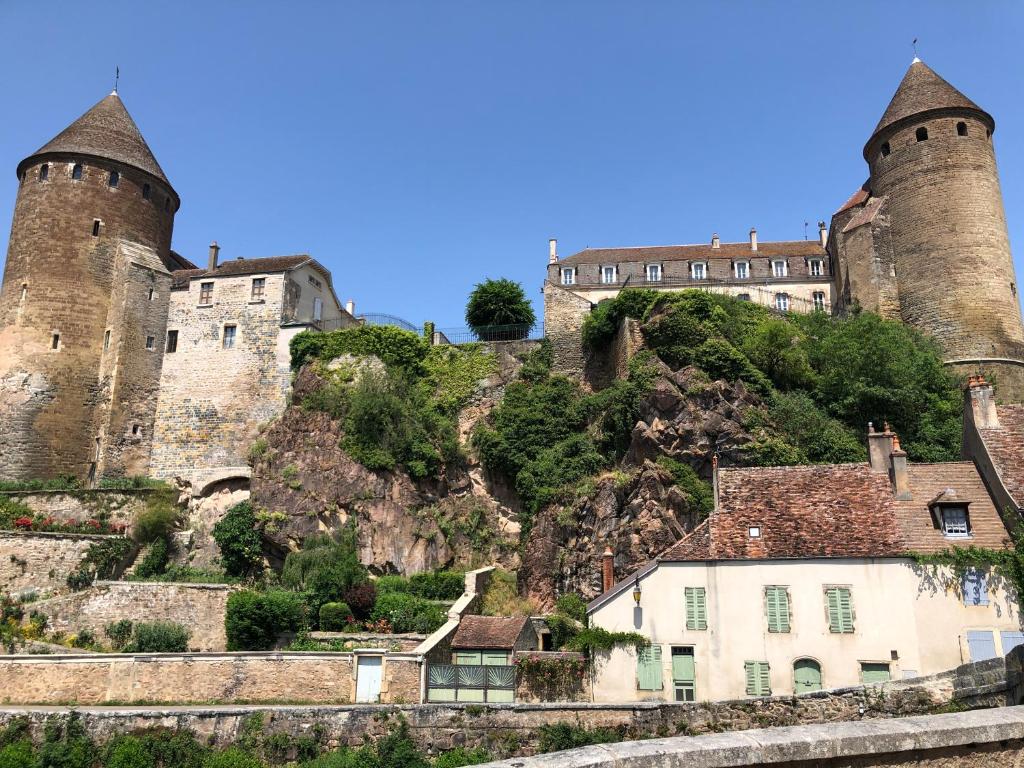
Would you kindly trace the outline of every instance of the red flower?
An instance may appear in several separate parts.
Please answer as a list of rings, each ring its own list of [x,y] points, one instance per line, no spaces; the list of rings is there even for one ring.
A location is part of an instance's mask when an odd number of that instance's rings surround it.
[[[33,522],[32,518],[23,516],[18,518],[14,522],[14,524],[17,528],[25,530],[29,530],[32,528]]]

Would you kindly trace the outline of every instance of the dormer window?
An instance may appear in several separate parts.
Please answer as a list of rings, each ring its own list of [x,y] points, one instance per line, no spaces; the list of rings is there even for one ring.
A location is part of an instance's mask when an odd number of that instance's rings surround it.
[[[704,280],[707,276],[707,265],[703,262],[695,262],[691,264],[691,278],[694,280]]]
[[[808,263],[810,276],[821,276],[823,273],[823,262],[819,259],[811,259]]]
[[[749,262],[745,261],[738,261],[733,264],[735,278],[741,280],[749,278],[750,271],[749,270]]]
[[[565,267],[561,269],[561,285],[574,285],[576,281],[576,270],[572,267]]]
[[[962,506],[951,506],[941,505],[938,510],[942,532],[945,537],[950,538],[965,538],[970,536],[970,528],[968,512],[966,507]]]
[[[617,266],[603,266],[601,269],[601,282],[604,284],[613,284],[617,282]]]
[[[772,272],[773,276],[779,278],[788,276],[788,262],[785,260],[774,260],[772,263]]]
[[[660,264],[648,264],[646,267],[646,277],[648,282],[660,282],[662,278],[662,269]]]

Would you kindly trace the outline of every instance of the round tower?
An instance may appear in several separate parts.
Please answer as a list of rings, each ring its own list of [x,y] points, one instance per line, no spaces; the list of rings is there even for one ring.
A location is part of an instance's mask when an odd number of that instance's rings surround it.
[[[992,139],[995,126],[993,118],[918,59],[914,60],[863,151],[870,168],[870,194],[885,199],[884,208],[889,217],[900,313],[903,320],[937,339],[949,364],[965,372],[994,371],[1004,396],[1024,395],[1024,330]]]
[[[125,243],[141,245],[158,270],[168,262],[174,216],[181,202],[115,91],[99,102],[61,133],[17,166],[18,189],[0,299],[0,436],[0,478],[19,479],[67,474],[85,478],[94,469],[100,451],[101,409],[110,407],[110,379],[118,377],[116,360],[106,377],[102,371],[111,348],[112,325],[124,316],[118,305],[125,302],[124,273],[115,266]]]

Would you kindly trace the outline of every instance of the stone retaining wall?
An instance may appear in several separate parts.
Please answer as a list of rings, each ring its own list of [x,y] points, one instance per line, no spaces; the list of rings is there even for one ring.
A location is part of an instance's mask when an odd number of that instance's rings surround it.
[[[108,624],[125,619],[135,622],[169,621],[184,625],[190,632],[189,648],[194,651],[223,651],[226,647],[225,623],[226,601],[234,587],[221,584],[201,584],[117,581],[99,581],[89,588],[66,596],[40,602],[33,607],[47,615],[50,630],[77,633],[84,629],[91,630],[101,642],[104,638],[104,629]]]
[[[104,516],[113,523],[131,526],[138,512],[145,508],[148,496],[154,492],[150,489],[124,490],[85,489],[73,491],[34,491],[0,492],[0,496],[25,504],[35,513],[45,516],[51,516],[60,520],[71,520],[79,522]]]
[[[355,676],[352,653],[255,652],[211,654],[97,654],[54,657],[24,656],[0,656],[0,703],[43,704],[163,703],[167,704],[293,702],[324,704],[348,704],[355,700]],[[385,654],[381,698],[382,703],[412,702],[420,700],[420,662],[415,655]]]
[[[77,569],[91,545],[115,537],[98,535],[5,531],[0,531],[0,590],[10,593],[22,593],[34,591],[42,593],[67,589],[67,576]]]

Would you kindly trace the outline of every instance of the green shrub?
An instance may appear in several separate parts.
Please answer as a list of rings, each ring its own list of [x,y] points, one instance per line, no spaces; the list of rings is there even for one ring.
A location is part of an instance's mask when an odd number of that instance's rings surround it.
[[[170,544],[166,538],[159,538],[152,543],[143,559],[135,568],[133,575],[141,579],[145,579],[160,575],[166,570],[169,559]]]
[[[90,585],[97,579],[108,579],[116,577],[133,550],[132,542],[125,538],[118,537],[96,542],[90,545],[81,563],[77,569],[68,575],[67,584],[71,589],[76,590],[84,588]]]
[[[623,732],[617,729],[604,727],[589,729],[570,723],[557,723],[548,725],[540,725],[538,750],[542,753],[561,751],[594,744],[611,743],[622,741],[624,737]]]
[[[380,594],[369,618],[375,621],[386,619],[391,623],[394,632],[399,633],[415,632],[429,634],[444,624],[447,618],[446,612],[441,606],[410,594],[397,592]]]
[[[472,748],[458,747],[452,750],[441,753],[434,762],[434,768],[458,768],[486,763],[492,760],[490,753],[482,748]]]
[[[580,594],[574,592],[562,594],[556,601],[555,608],[556,612],[576,621],[581,622],[585,621],[586,607],[586,603]]]
[[[355,586],[367,582],[369,574],[359,560],[357,533],[354,522],[337,532],[333,538],[325,535],[307,538],[302,549],[288,554],[281,573],[281,582],[284,586],[305,594],[311,617],[319,617],[320,607],[326,603],[345,601],[347,593]]]
[[[451,416],[456,414],[469,400],[481,382],[497,370],[496,355],[487,352],[483,345],[473,344],[443,345],[431,347],[422,364],[424,375],[421,384],[427,396],[440,412]]]
[[[133,537],[141,544],[147,544],[168,538],[173,530],[179,523],[181,516],[181,510],[174,502],[173,492],[169,491],[164,493],[152,493],[147,499],[146,507],[138,513],[133,526]]]
[[[292,368],[296,370],[306,362],[318,359],[328,361],[346,354],[364,357],[374,355],[390,367],[395,367],[413,373],[417,372],[429,349],[429,343],[418,334],[390,326],[363,326],[324,333],[303,332],[295,336],[290,343]]]
[[[0,768],[29,768],[38,765],[32,743],[27,738],[4,745],[0,750]]]
[[[604,349],[612,340],[622,319],[626,317],[643,320],[647,313],[658,297],[658,292],[648,289],[625,288],[614,298],[599,302],[590,314],[586,316],[582,329],[582,341],[587,348],[595,351]]]
[[[711,484],[702,480],[690,466],[666,456],[660,456],[657,461],[658,465],[671,474],[675,484],[688,498],[693,509],[701,518],[706,517],[714,510],[714,496]]]
[[[298,631],[304,627],[304,605],[300,596],[293,592],[274,590],[263,592],[244,590],[232,594],[228,599],[225,622],[228,651],[257,650],[272,649],[281,633]]]
[[[264,763],[252,754],[238,747],[230,747],[222,751],[213,753],[206,757],[202,764],[202,768],[264,768]]]
[[[87,735],[78,714],[73,712],[66,717],[55,717],[48,720],[44,728],[44,740],[38,751],[38,762],[41,768],[92,768],[95,757],[96,749],[92,741]]]
[[[408,579],[404,576],[388,574],[377,578],[373,583],[375,586],[378,595],[396,592],[412,594],[412,589]]]
[[[123,650],[127,653],[174,653],[187,651],[190,634],[188,629],[177,623],[165,621],[156,621],[152,622],[140,622],[133,625],[132,640]]]
[[[220,561],[228,575],[243,577],[250,575],[259,569],[262,564],[262,536],[257,529],[257,522],[255,514],[250,503],[246,501],[235,505],[214,525],[212,534],[220,551]]]
[[[481,339],[486,340],[492,337],[501,340],[512,338],[525,338],[536,319],[533,309],[520,284],[508,279],[488,279],[476,285],[469,298],[466,309],[465,318],[468,325]],[[510,334],[508,332],[510,326],[522,328]],[[496,336],[492,335],[500,327],[504,332]]]
[[[803,392],[779,392],[772,397],[769,404],[769,416],[775,427],[790,444],[799,448],[811,463],[831,463],[859,462],[867,460],[867,451],[860,435],[830,416],[818,406],[810,395]]]
[[[431,600],[457,600],[465,592],[465,576],[464,572],[448,571],[439,571],[413,574],[409,579],[410,590],[414,595]]]
[[[133,628],[133,623],[131,620],[124,619],[107,624],[104,630],[105,634],[110,640],[115,650],[119,651],[128,646],[131,640]]]
[[[83,629],[76,634],[72,643],[72,646],[76,648],[89,648],[96,644],[96,638],[94,633],[88,629]]]
[[[348,605],[342,602],[329,602],[322,605],[319,610],[319,628],[323,631],[341,631],[345,626],[349,624],[354,615]]]
[[[107,745],[105,751],[104,768],[157,768],[157,763],[142,740],[134,736],[124,735],[113,738]]]
[[[577,621],[564,615],[554,614],[546,617],[545,621],[551,634],[552,649],[559,650],[570,644],[577,637],[580,632],[581,628]]]

